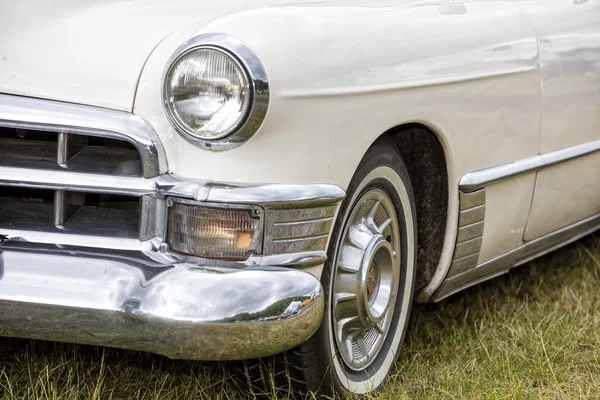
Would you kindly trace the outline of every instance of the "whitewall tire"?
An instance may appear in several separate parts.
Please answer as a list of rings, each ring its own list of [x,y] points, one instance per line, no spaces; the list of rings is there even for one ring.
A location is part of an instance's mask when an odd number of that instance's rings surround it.
[[[400,155],[392,140],[386,137],[375,142],[364,156],[347,190],[347,196],[340,208],[330,242],[327,262],[322,273],[321,280],[326,296],[324,319],[318,331],[306,342],[288,352],[265,359],[244,362],[238,370],[242,383],[260,391],[272,392],[270,376],[274,378],[276,389],[286,390],[292,398],[302,398],[307,394],[327,395],[366,394],[379,390],[392,371],[401,350],[408,324],[414,289],[417,249],[417,227],[415,203],[408,173]]]

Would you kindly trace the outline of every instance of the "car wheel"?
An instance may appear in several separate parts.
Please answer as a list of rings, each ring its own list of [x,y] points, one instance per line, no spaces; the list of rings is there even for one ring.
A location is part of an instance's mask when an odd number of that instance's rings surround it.
[[[256,393],[286,390],[292,398],[300,398],[309,393],[320,395],[366,394],[379,390],[393,369],[404,339],[408,324],[414,289],[417,241],[415,204],[407,169],[391,138],[382,138],[372,145],[361,162],[351,182],[337,218],[329,248],[328,257],[321,279],[326,295],[324,319],[318,331],[306,342],[288,352],[264,359],[246,361],[239,364],[238,375],[243,385]]]

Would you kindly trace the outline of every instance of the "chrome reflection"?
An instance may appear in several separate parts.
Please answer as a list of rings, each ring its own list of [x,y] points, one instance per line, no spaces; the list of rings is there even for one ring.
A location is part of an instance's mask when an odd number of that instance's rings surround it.
[[[300,271],[269,267],[242,269],[203,267],[180,264],[162,268],[128,264],[117,260],[75,257],[63,255],[5,250],[0,259],[4,261],[4,275],[0,281],[0,335],[110,346],[158,353],[174,358],[205,360],[221,360],[259,357],[284,351],[304,341],[315,332],[321,321],[323,310],[323,298],[319,281],[311,275]]]

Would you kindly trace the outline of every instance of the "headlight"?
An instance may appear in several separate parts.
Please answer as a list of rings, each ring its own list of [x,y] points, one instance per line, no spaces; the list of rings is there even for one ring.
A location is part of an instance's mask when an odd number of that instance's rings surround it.
[[[240,121],[246,116],[250,104],[249,81],[239,63],[230,56],[217,49],[201,48],[187,53],[177,60],[171,68],[167,77],[168,82],[166,91],[168,107],[177,124],[188,134],[200,139],[211,140],[223,138],[240,125]]]
[[[246,45],[235,39],[225,35],[209,34],[199,36],[184,44],[175,54],[165,76],[164,100],[168,114],[176,129],[188,139],[207,149],[222,150],[240,145],[257,131],[264,118],[268,104],[268,84],[265,71],[257,57]]]

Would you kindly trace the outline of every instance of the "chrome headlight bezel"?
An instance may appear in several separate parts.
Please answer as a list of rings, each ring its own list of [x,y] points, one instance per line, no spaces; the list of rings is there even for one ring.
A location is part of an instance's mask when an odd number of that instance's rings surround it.
[[[265,68],[255,53],[244,43],[238,39],[224,34],[202,34],[187,41],[178,48],[169,61],[163,74],[162,99],[165,112],[170,122],[180,135],[190,142],[206,150],[225,150],[232,149],[241,145],[256,133],[264,121],[269,103],[269,84]],[[173,114],[169,106],[168,93],[169,78],[170,72],[182,58],[192,52],[201,49],[209,49],[219,51],[232,59],[240,68],[248,82],[249,105],[244,117],[239,119],[236,125],[230,128],[224,137],[217,139],[202,139],[190,133]]]

